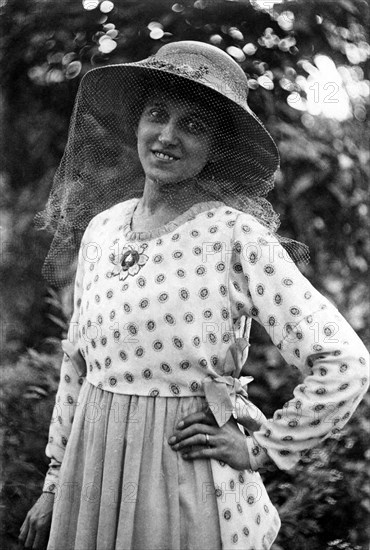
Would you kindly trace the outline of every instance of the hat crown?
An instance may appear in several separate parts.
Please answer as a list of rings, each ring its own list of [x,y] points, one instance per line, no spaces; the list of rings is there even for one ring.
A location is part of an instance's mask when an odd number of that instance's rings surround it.
[[[219,48],[212,45],[194,41],[181,41],[163,45],[153,57],[149,58],[145,64],[171,72],[205,84],[238,103],[243,103],[247,100],[248,92],[248,80],[242,68],[225,52]]]

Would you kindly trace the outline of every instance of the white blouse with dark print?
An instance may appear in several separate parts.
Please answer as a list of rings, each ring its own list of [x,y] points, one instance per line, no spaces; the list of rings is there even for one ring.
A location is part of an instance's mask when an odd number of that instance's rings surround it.
[[[264,327],[286,361],[303,372],[304,381],[295,388],[293,397],[271,419],[262,421],[261,427],[247,438],[252,470],[256,470],[269,456],[282,470],[293,467],[303,453],[327,437],[338,432],[349,419],[368,387],[368,353],[360,339],[332,304],[316,290],[300,272],[272,233],[251,216],[217,202],[197,204],[173,221],[153,231],[140,233],[131,230],[131,222],[137,198],[114,206],[93,218],[85,232],[80,249],[74,296],[74,313],[71,321],[46,454],[52,459],[43,490],[53,492],[71,428],[80,388],[84,374],[90,383],[110,392],[155,397],[205,395],[205,381],[221,384],[236,402],[228,377],[238,378],[248,353],[250,324],[253,319]]]

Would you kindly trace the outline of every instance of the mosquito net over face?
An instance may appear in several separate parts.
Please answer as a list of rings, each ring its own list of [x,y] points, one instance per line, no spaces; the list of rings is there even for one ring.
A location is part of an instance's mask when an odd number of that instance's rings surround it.
[[[47,280],[55,286],[63,286],[73,281],[75,260],[83,233],[89,222],[95,215],[120,202],[142,195],[145,181],[145,162],[138,152],[138,128],[150,105],[164,105],[166,113],[172,107],[182,113],[180,132],[198,142],[199,154],[206,154],[206,162],[199,164],[199,172],[191,174],[190,184],[194,186],[194,196],[201,196],[203,200],[219,201],[253,215],[263,224],[275,232],[279,225],[278,217],[271,205],[264,197],[273,187],[274,175],[279,163],[277,148],[269,133],[247,104],[248,84],[246,76],[237,63],[219,48],[199,42],[183,41],[165,45],[154,56],[139,62],[106,66],[89,71],[81,81],[70,125],[68,141],[63,158],[55,176],[53,186],[45,210],[36,216],[36,226],[51,230],[55,236],[45,262],[43,272]],[[308,248],[294,240],[277,237],[295,261],[308,261]],[[178,192],[181,179],[178,175],[164,184],[167,202],[178,201]],[[187,116],[189,110],[200,114],[196,118]],[[184,211],[192,205],[184,200]],[[165,116],[152,111],[149,116]],[[188,193],[190,203],[192,193]]]

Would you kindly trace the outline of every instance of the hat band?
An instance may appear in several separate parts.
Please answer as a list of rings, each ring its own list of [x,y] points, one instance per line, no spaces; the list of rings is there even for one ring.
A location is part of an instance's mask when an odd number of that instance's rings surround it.
[[[164,60],[154,56],[142,62],[139,62],[139,65],[160,70],[196,81],[203,84],[242,106],[249,111],[247,104],[248,87],[247,82],[241,83],[239,80],[239,86],[235,79],[235,75],[227,71],[220,72],[218,67],[210,67],[205,64],[199,64],[198,58],[196,66],[190,64],[191,60],[189,55],[175,55],[179,59],[174,62]]]

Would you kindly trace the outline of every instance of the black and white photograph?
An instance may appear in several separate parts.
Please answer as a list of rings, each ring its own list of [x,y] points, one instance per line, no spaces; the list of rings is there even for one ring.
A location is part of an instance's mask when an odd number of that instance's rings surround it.
[[[1,46],[0,294],[1,298],[0,413],[1,417],[0,550],[368,550],[370,542],[369,254],[369,180],[370,12],[367,0],[0,0]]]

